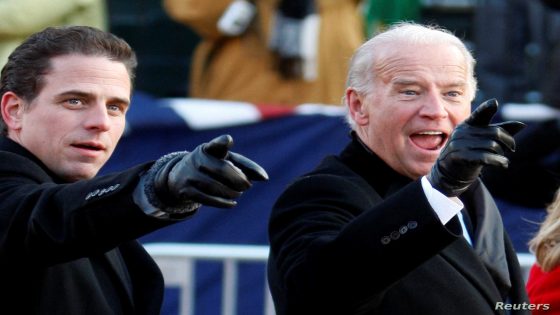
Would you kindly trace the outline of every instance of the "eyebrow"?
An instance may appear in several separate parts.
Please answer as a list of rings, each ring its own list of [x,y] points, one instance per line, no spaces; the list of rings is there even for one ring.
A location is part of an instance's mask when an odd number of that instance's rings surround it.
[[[397,79],[393,81],[392,80],[393,85],[402,86],[416,85],[420,85],[421,84],[419,80],[411,79]],[[452,82],[443,86],[446,88],[452,88],[456,87],[465,88],[467,87],[467,82],[462,80],[457,80],[459,81]]]
[[[397,79],[391,82],[395,85],[407,86],[405,85],[412,85],[419,84],[419,82],[418,80],[410,79]]]
[[[447,84],[443,87],[448,88],[461,88],[466,89],[468,87],[468,83],[465,81],[459,80],[461,81],[456,81],[449,84]]]

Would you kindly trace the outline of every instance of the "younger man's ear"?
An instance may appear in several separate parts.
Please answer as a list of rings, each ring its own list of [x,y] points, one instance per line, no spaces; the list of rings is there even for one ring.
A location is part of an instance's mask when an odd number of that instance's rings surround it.
[[[21,128],[21,122],[24,109],[24,100],[14,93],[10,91],[5,93],[2,97],[0,102],[1,110],[2,117],[9,130],[16,130]]]

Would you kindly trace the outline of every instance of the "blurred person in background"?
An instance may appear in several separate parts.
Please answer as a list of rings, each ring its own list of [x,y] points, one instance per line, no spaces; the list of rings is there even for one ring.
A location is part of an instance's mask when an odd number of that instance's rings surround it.
[[[46,1],[28,0],[0,0],[0,68],[5,64],[10,53],[22,42],[30,35],[43,29],[48,26],[67,25],[85,25],[95,27],[104,30],[108,30],[108,23],[105,0],[50,0]]]
[[[132,314],[156,315],[160,313],[163,296],[163,276],[151,257],[135,239],[158,229],[192,218],[202,205],[230,208],[235,206],[240,195],[252,186],[253,180],[266,180],[267,174],[260,166],[241,155],[228,151],[233,144],[231,137],[224,135],[198,146],[191,152],[172,152],[158,159],[117,173],[101,176],[95,176],[112,154],[125,128],[125,118],[129,108],[136,64],[136,55],[125,41],[109,33],[87,26],[48,27],[31,36],[13,51],[2,71],[0,79],[1,109],[0,170],[0,306],[4,314],[89,314],[93,315]]]
[[[172,18],[196,31],[202,39],[192,59],[189,97],[244,101],[262,104],[291,106],[303,103],[319,103],[340,105],[340,97],[343,93],[348,62],[354,50],[362,43],[364,38],[363,21],[360,11],[360,0],[262,0],[256,1],[234,0],[163,0],[165,9]]]
[[[421,17],[421,0],[395,0],[391,1],[381,0],[366,0],[364,4],[365,26],[365,31],[368,38],[385,29],[390,25],[402,21],[418,21]]]
[[[495,97],[503,103],[543,103],[560,109],[560,104],[550,100],[558,98],[554,81],[558,81],[556,73],[560,72],[557,46],[560,41],[560,12],[557,11],[559,1],[541,0],[485,0],[476,3],[473,19],[473,36],[477,58],[477,70],[479,81],[479,94],[482,98]],[[551,90],[553,94],[545,95]]]
[[[503,96],[507,102],[542,102],[551,108],[560,109],[560,99],[558,92],[560,88],[560,34],[557,30],[560,26],[560,2],[547,0],[533,1],[507,0],[509,1],[486,1],[478,6],[478,37],[481,48],[479,52],[480,69],[482,73],[479,76],[482,92]],[[485,183],[494,196],[524,207],[543,209],[553,202],[556,190],[560,185],[560,120],[558,115],[543,116],[538,120],[528,122],[528,127],[515,138],[520,147],[515,153],[505,152],[511,163],[507,169],[494,168],[485,170],[482,175]],[[538,62],[531,64],[527,62],[529,51],[539,52]],[[538,91],[538,98],[531,100],[527,98],[527,93],[531,88]],[[521,113],[517,119],[524,120]],[[490,45],[494,49],[484,49]],[[529,86],[528,81],[534,86]]]

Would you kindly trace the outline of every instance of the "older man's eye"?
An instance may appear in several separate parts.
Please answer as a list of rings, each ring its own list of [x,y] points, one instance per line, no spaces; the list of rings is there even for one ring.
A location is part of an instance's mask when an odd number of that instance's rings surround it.
[[[416,91],[412,90],[406,90],[402,91],[402,94],[409,96],[414,96],[418,94]]]

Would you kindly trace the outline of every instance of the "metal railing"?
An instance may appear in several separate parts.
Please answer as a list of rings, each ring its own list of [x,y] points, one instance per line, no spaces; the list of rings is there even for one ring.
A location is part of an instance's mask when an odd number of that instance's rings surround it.
[[[237,307],[238,266],[241,262],[261,262],[265,264],[268,257],[269,246],[245,245],[192,244],[186,243],[148,243],[143,245],[154,259],[162,271],[166,286],[176,286],[180,287],[179,306],[179,315],[194,315],[195,299],[195,261],[217,261],[222,263],[223,273],[223,280],[221,300],[221,315],[236,315]],[[263,279],[264,291],[264,315],[275,315],[267,280]]]
[[[526,282],[528,278],[532,265],[535,263],[536,259],[534,255],[530,253],[518,253],[517,255],[525,281]]]
[[[195,287],[194,277],[196,261],[217,261],[222,263],[223,275],[221,310],[221,315],[236,315],[237,303],[238,265],[242,262],[261,262],[265,265],[269,250],[269,246],[239,245],[197,244],[181,243],[149,243],[143,245],[160,267],[164,277],[166,286],[178,286],[181,290],[179,300],[179,315],[193,315],[195,303]],[[535,261],[534,255],[529,253],[519,253],[518,257],[525,280],[527,280],[531,266]],[[272,300],[266,279],[263,279],[264,284],[264,315],[275,315]]]

